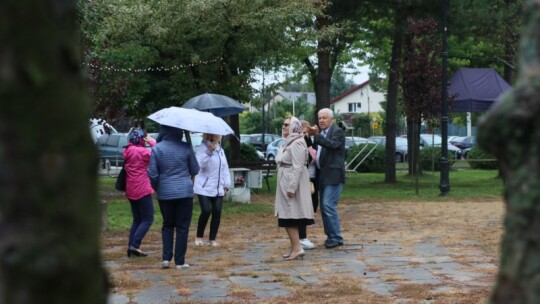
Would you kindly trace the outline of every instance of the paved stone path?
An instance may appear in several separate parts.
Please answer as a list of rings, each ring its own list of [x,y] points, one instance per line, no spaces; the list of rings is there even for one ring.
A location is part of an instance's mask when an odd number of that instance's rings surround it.
[[[294,296],[293,292],[283,282],[300,285],[321,283],[333,277],[361,279],[362,288],[377,295],[391,298],[394,303],[410,303],[409,299],[401,299],[394,293],[401,284],[417,284],[426,286],[434,293],[446,293],[454,291],[471,292],[479,288],[486,289],[493,284],[493,273],[497,266],[493,257],[487,257],[475,240],[468,240],[456,245],[464,248],[462,253],[449,250],[443,235],[424,236],[419,239],[409,240],[398,234],[388,234],[375,240],[356,236],[341,247],[330,250],[320,246],[307,252],[304,260],[284,261],[278,256],[287,249],[288,241],[285,237],[268,242],[254,242],[241,250],[232,250],[224,246],[208,250],[193,252],[187,261],[192,267],[182,270],[173,268],[160,270],[158,263],[153,271],[135,270],[129,272],[134,279],[150,281],[149,287],[141,290],[134,295],[110,294],[108,304],[145,303],[215,303],[233,301],[232,290],[251,292],[252,303],[274,298]],[[225,269],[209,269],[205,266],[207,261],[214,260],[226,255],[233,255],[235,263]],[[190,291],[185,293],[176,286],[171,285],[170,276],[181,277],[182,289]],[[363,226],[373,224],[363,222],[349,228],[349,235]],[[120,265],[112,260],[105,264],[113,273]],[[150,252],[154,257],[161,255],[158,245]],[[320,238],[311,239],[320,244],[324,241]],[[107,250],[124,250],[121,248],[113,248]],[[353,209],[347,216],[354,216]],[[196,251],[196,248],[190,247],[189,251]],[[329,288],[328,293],[336,292]],[[408,242],[408,246],[403,246],[404,242]],[[421,303],[433,303],[428,300]],[[466,254],[466,261],[462,258]]]

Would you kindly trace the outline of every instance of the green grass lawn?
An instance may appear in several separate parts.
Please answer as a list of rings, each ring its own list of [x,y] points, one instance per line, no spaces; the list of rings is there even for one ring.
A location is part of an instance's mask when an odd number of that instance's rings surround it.
[[[451,189],[448,195],[441,197],[439,188],[440,176],[438,172],[433,173],[429,172],[421,176],[418,183],[418,196],[415,190],[416,180],[402,172],[397,172],[397,182],[393,184],[384,184],[384,173],[368,173],[348,174],[342,195],[342,199],[352,203],[357,202],[374,202],[389,201],[393,202],[408,201],[489,201],[501,199],[503,192],[503,186],[502,179],[498,178],[498,170],[450,170],[450,183]],[[127,229],[131,226],[131,212],[129,204],[123,193],[114,189],[114,179],[102,176],[99,180],[99,187],[101,198],[108,201],[108,209],[109,229],[113,231]],[[254,213],[273,213],[273,205],[257,203],[249,204],[225,202],[226,206],[223,210],[223,217],[233,214]],[[269,179],[271,188],[269,192],[265,187],[253,191],[257,194],[271,196],[267,201],[273,202],[273,195],[276,181],[275,176]],[[155,199],[155,221],[153,227],[161,227],[162,221],[158,205]],[[201,210],[196,202],[192,219],[192,225],[197,220]]]

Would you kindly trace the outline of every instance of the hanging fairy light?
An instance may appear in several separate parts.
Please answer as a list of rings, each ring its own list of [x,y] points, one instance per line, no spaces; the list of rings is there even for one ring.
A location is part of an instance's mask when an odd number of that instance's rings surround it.
[[[198,66],[207,65],[222,61],[224,58],[219,58],[217,59],[202,61],[196,63],[192,63],[181,65],[175,65],[167,67],[168,66],[150,67],[146,67],[132,68],[130,67],[126,68],[122,68],[111,65],[98,65],[90,63],[84,63],[81,65],[100,71],[126,72],[131,73],[159,72],[164,72],[175,71]]]

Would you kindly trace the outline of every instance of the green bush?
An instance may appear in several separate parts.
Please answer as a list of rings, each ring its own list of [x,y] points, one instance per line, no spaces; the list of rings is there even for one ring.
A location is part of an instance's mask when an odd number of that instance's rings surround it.
[[[384,172],[384,160],[385,148],[381,146],[377,146],[371,153],[362,163],[356,170],[358,172],[368,172],[379,173]],[[364,150],[365,144],[360,144],[362,145],[357,145],[349,149],[346,160],[349,169],[355,168],[360,161],[365,157],[367,153],[372,150],[375,144],[368,144]],[[356,157],[356,159],[351,163],[352,159],[362,150],[363,150],[360,156]]]
[[[472,169],[483,169],[487,170],[498,169],[499,167],[498,161],[468,161],[469,165]],[[484,151],[477,147],[473,147],[467,154],[467,160],[480,159],[496,159],[496,157],[495,156]]]
[[[440,161],[442,154],[442,147],[425,147],[420,150],[420,166],[423,171],[440,171]],[[454,157],[449,150],[447,156],[448,158],[449,166],[452,166],[455,162]]]
[[[259,159],[256,149],[251,145],[245,143],[241,143],[240,146],[240,161],[258,161]],[[224,148],[227,159],[228,162],[231,163],[231,147],[229,142],[227,142],[224,146]]]

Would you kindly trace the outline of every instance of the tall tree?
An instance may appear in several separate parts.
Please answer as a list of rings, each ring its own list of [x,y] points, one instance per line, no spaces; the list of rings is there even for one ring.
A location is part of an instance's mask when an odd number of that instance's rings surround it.
[[[523,28],[520,46],[520,70],[514,89],[504,95],[501,101],[491,108],[479,128],[478,141],[481,147],[494,154],[498,159],[506,179],[504,198],[506,206],[506,211],[504,223],[505,229],[501,246],[501,259],[497,281],[490,298],[490,303],[540,303],[540,282],[537,278],[540,273],[540,268],[537,263],[540,259],[540,239],[538,235],[538,227],[540,223],[540,178],[539,174],[540,170],[540,103],[540,85],[538,81],[540,73],[540,53],[537,47],[539,43],[540,15],[538,8],[538,1],[529,0],[523,12]]]
[[[2,146],[0,156],[0,268],[0,303],[106,303],[106,276],[100,260],[99,241],[100,214],[96,194],[97,154],[88,130],[89,104],[80,68],[75,17],[75,0],[18,1],[7,0],[0,2],[0,67],[0,98],[2,102],[0,113],[0,134],[5,138],[10,138],[9,144]]]
[[[313,120],[317,121],[317,112],[322,108],[330,107],[330,91],[332,77],[337,65],[347,62],[351,57],[351,50],[361,36],[362,31],[360,17],[364,8],[361,2],[345,0],[306,0],[304,6],[310,5],[313,11],[304,11],[312,14],[298,19],[292,26],[288,27],[287,37],[289,38],[289,48],[288,57],[294,62],[302,64],[305,70],[298,69],[301,74],[305,71],[313,85],[316,97],[316,109]]]
[[[405,54],[402,66],[402,74],[401,81],[408,128],[409,162],[409,174],[417,175],[420,171],[419,162],[419,156],[420,128],[421,122],[436,119],[440,116],[441,68],[438,60],[441,49],[440,44],[436,38],[438,37],[438,27],[436,22],[432,19],[425,19],[417,20],[410,18],[408,21],[407,34],[405,40]]]

